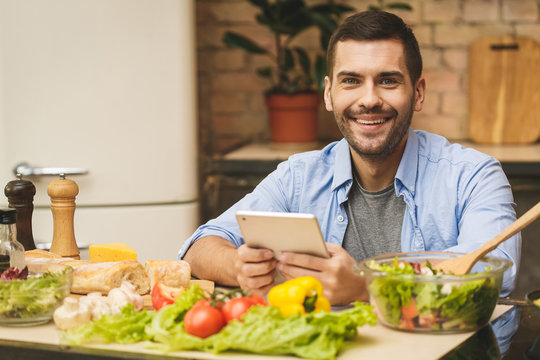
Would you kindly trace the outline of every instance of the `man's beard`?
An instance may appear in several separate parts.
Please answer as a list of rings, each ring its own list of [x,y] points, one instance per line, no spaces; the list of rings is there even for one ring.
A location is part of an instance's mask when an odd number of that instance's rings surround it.
[[[413,112],[413,101],[408,112],[401,115],[393,108],[384,110],[380,107],[368,110],[364,110],[359,112],[354,112],[349,108],[344,111],[340,121],[337,121],[338,128],[346,139],[353,150],[362,157],[374,160],[383,160],[393,153],[399,145],[409,129],[412,120]],[[382,144],[373,149],[362,147],[361,142],[355,139],[354,134],[351,130],[351,126],[346,125],[355,120],[349,120],[362,114],[381,114],[382,117],[394,119],[394,125]],[[334,111],[334,116],[339,120],[339,115]]]

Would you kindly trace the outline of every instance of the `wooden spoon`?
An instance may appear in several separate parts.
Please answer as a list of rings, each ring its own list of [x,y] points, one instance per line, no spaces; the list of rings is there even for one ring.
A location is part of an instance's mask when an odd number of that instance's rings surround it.
[[[529,210],[494,238],[484,243],[481,247],[474,251],[465,255],[447,260],[441,262],[432,266],[433,269],[440,270],[457,275],[467,274],[476,262],[488,253],[493,250],[501,243],[526,227],[535,220],[540,217],[540,201],[534,207]]]

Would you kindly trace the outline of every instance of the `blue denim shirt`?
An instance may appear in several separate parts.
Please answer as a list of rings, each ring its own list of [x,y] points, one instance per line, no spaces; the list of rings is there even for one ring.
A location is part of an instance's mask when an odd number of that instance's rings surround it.
[[[401,250],[405,252],[414,251],[445,251],[468,252],[474,250],[509,226],[516,218],[511,187],[498,161],[473,149],[450,143],[443,137],[422,131],[410,129],[405,150],[394,180],[396,196],[402,196],[406,204],[401,237]],[[210,235],[220,236],[238,247],[244,243],[234,214],[238,210],[255,210],[309,213],[316,215],[325,241],[341,245],[348,222],[344,204],[352,184],[352,169],[350,151],[346,139],[327,145],[324,149],[292,155],[288,160],[283,162],[251,192],[218,217],[199,227],[181,248],[177,258],[182,258],[191,244],[201,238]],[[521,236],[518,234],[503,243],[489,255],[511,259],[514,264],[504,275],[502,296],[508,295],[513,288],[520,259]]]

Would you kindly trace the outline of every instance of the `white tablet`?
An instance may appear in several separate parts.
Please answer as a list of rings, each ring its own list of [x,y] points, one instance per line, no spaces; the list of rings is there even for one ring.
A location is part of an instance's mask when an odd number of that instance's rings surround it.
[[[288,251],[313,255],[325,258],[330,258],[317,220],[314,215],[301,213],[267,212],[261,211],[236,211],[236,217],[245,242],[249,247],[272,249],[276,258],[281,251]]]

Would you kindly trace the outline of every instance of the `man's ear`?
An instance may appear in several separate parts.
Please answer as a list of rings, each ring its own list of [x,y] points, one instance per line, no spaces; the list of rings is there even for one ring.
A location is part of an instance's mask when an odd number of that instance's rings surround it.
[[[416,83],[414,91],[415,91],[414,104],[414,111],[421,111],[423,107],[423,103],[425,98],[425,79],[423,78],[419,78]]]
[[[328,76],[325,76],[324,82],[325,80],[324,97],[325,107],[327,111],[333,111],[333,109],[330,92],[331,88],[331,84],[330,80]]]

